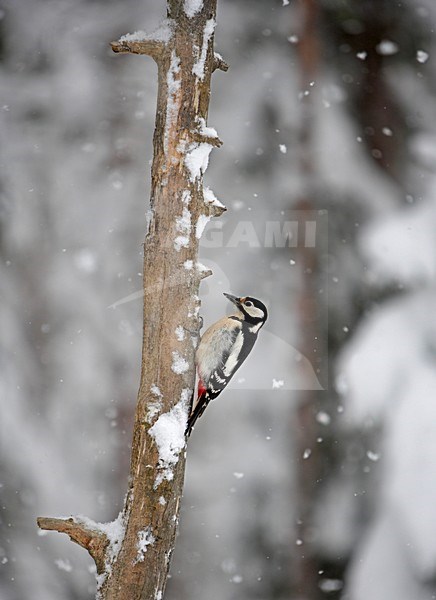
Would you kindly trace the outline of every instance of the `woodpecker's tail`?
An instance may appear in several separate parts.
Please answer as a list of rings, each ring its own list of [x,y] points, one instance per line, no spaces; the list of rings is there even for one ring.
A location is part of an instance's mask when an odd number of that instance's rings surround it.
[[[211,399],[207,390],[200,381],[198,388],[198,395],[197,402],[188,420],[187,427],[185,431],[185,435],[189,437],[196,422],[202,415]]]

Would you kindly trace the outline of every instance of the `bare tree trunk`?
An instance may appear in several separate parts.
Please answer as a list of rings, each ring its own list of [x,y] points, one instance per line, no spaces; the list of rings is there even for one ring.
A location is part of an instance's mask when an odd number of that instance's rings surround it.
[[[209,106],[211,73],[216,68],[227,69],[227,65],[213,54],[213,42],[217,0],[206,0],[202,3],[186,3],[182,0],[169,0],[167,6],[168,18],[155,34],[141,39],[137,36],[125,36],[111,45],[115,52],[152,55],[158,66],[158,91],[150,208],[144,248],[144,318],[141,378],[134,426],[129,485],[123,510],[112,524],[99,524],[84,518],[58,519],[38,518],[40,528],[64,532],[89,551],[97,566],[100,599],[158,600],[163,597],[172,552],[174,547],[185,468],[185,429],[194,383],[194,355],[199,329],[199,307],[198,290],[201,279],[209,274],[197,263],[199,238],[208,219],[222,213],[224,209],[209,190],[204,194],[203,176],[211,149],[221,144],[216,132],[205,125]]]
[[[311,543],[311,535],[315,498],[321,468],[320,464],[319,447],[317,443],[318,428],[315,418],[319,391],[301,391],[296,417],[297,487],[298,491],[297,508],[297,538],[300,544],[297,548],[295,566],[295,587],[301,600],[316,600],[321,596],[318,584],[318,561]],[[303,178],[304,192],[296,207],[309,221],[315,208],[315,197],[317,193],[317,174],[313,163],[314,147],[313,135],[315,123],[315,112],[313,104],[314,84],[318,73],[320,57],[319,27],[320,11],[318,0],[300,0],[301,28],[298,47],[301,92],[301,118],[299,148],[300,170]],[[299,261],[302,272],[301,289],[298,303],[302,350],[304,355],[313,361],[320,358],[320,353],[315,354],[314,349],[320,350],[319,345],[320,333],[317,329],[315,314],[319,312],[318,308],[319,298],[317,293],[318,267],[316,248],[302,246],[299,250]],[[310,458],[305,459],[307,452],[310,452]]]

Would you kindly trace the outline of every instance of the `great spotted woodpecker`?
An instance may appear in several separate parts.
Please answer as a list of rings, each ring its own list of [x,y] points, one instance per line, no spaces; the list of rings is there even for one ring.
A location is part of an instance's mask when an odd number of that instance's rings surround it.
[[[198,394],[189,417],[185,434],[189,436],[197,420],[203,413],[210,401],[216,398],[223,390],[250,353],[256,340],[259,331],[266,321],[268,314],[265,305],[260,301],[252,297],[237,297],[224,293],[227,298],[237,306],[237,313],[221,319],[206,330],[202,337],[196,353],[196,363],[198,375]]]

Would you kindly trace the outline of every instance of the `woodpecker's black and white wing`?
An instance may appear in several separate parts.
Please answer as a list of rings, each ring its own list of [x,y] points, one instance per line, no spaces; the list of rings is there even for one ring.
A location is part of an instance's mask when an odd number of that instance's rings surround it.
[[[258,332],[267,319],[267,310],[264,304],[260,301],[248,296],[239,298],[226,293],[225,296],[235,304],[238,310],[236,314],[225,317],[210,327],[203,335],[196,353],[196,362],[199,379],[197,400],[194,404],[188,423],[186,434],[190,434],[196,421],[203,413],[209,402],[220,394],[243,363],[251,351],[256,340]]]
[[[198,382],[198,392],[196,401],[193,406],[191,414],[189,418],[186,433],[190,434],[195,423],[202,414],[211,400],[217,397],[227,384],[229,379],[225,377],[223,370],[225,362],[227,361],[242,326],[240,319],[236,320],[230,317],[225,317],[207,329],[203,335],[196,353],[196,361],[199,381]]]
[[[225,388],[235,373],[246,359],[252,348],[257,336],[251,332],[240,319],[233,316],[224,318],[207,330],[203,336],[197,351],[197,359],[199,380],[197,401],[189,418],[187,432],[190,433],[196,421],[203,413],[210,401],[216,398]]]
[[[236,335],[233,343],[227,354],[223,358],[222,366],[217,369],[211,375],[209,383],[209,388],[215,398],[227,385],[246,359],[251,351],[255,342],[257,336],[249,331],[244,322]]]
[[[211,399],[216,398],[226,386],[236,371],[248,355],[252,347],[252,343],[247,347],[247,337],[242,321],[238,318],[233,316],[224,318],[207,330],[203,336],[197,351],[197,361],[199,378],[208,392]]]
[[[202,336],[196,352],[196,362],[200,379],[206,384],[210,377],[210,375],[222,362],[223,354],[228,353],[241,326],[240,321],[233,320],[228,317],[224,317],[208,328]]]

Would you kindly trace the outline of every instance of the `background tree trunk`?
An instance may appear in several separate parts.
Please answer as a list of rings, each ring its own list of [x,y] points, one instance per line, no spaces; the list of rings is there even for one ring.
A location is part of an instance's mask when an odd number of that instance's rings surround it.
[[[310,390],[300,392],[298,406],[295,417],[295,448],[297,459],[296,481],[297,485],[297,549],[295,554],[294,575],[295,587],[300,597],[305,600],[318,600],[321,594],[318,584],[319,565],[311,538],[311,530],[321,470],[321,452],[317,441],[319,429],[316,419],[317,408],[324,392]],[[303,181],[303,194],[296,206],[303,216],[303,220],[310,220],[316,207],[316,197],[319,192],[319,176],[314,158],[314,132],[316,127],[313,95],[318,91],[314,87],[318,75],[320,58],[320,9],[318,0],[300,0],[299,7],[301,16],[300,23],[301,28],[298,46],[298,63],[300,79],[301,117],[301,124],[299,132],[299,165]],[[300,297],[298,305],[301,336],[301,346],[304,355],[311,359],[315,368],[320,361],[325,360],[324,349],[319,341],[323,339],[319,327],[320,300],[318,292],[319,286],[318,248],[300,247],[299,252],[302,273]]]
[[[202,278],[210,273],[197,264],[198,246],[202,231],[209,218],[221,214],[224,208],[210,192],[204,195],[203,176],[211,149],[222,144],[214,130],[205,126],[209,104],[211,75],[214,68],[226,69],[225,62],[214,58],[213,47],[216,7],[216,0],[206,0],[198,8],[186,6],[182,0],[169,0],[168,18],[153,36],[127,35],[112,44],[113,51],[151,55],[157,63],[159,76],[150,207],[144,249],[144,318],[141,378],[134,426],[129,485],[123,511],[114,523],[101,525],[82,518],[37,520],[40,527],[68,533],[73,540],[88,549],[97,565],[100,598],[158,599],[163,597],[172,552],[174,547],[185,468],[185,427],[195,380],[194,355],[199,329],[199,285]]]

